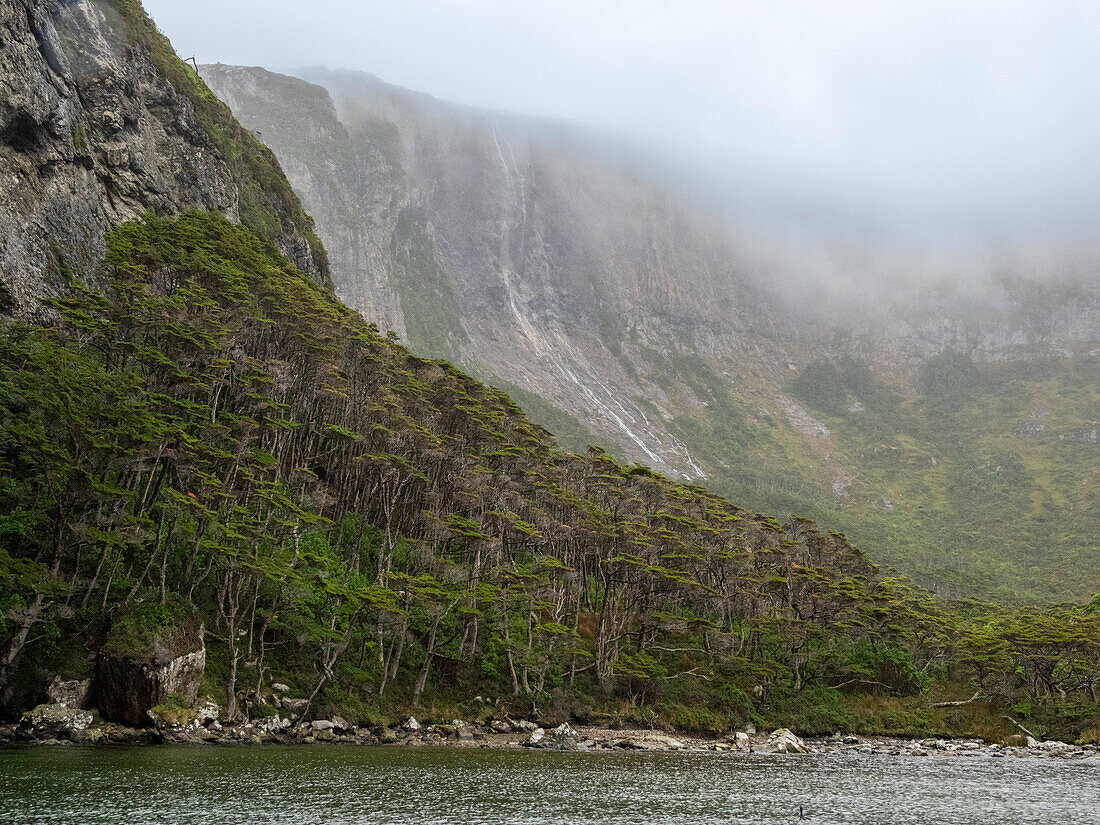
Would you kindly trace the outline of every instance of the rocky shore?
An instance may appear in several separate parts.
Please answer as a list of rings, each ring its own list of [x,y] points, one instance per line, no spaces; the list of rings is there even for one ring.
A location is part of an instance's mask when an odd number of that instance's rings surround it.
[[[1036,757],[1084,760],[1100,764],[1100,747],[1018,737],[1003,745],[973,740],[924,739],[914,740],[836,734],[825,738],[801,738],[784,728],[765,735],[751,728],[720,737],[673,735],[653,730],[624,730],[563,724],[546,728],[533,721],[502,716],[478,723],[456,720],[446,724],[423,724],[411,716],[399,725],[363,727],[350,724],[339,716],[299,723],[279,714],[234,725],[219,722],[220,708],[209,702],[183,714],[149,711],[150,725],[142,727],[99,721],[91,711],[55,703],[41,705],[25,713],[18,724],[0,726],[0,744],[67,745],[177,744],[194,745],[332,744],[435,746],[563,751],[710,751],[737,754],[762,753],[785,754],[859,754],[901,757]]]

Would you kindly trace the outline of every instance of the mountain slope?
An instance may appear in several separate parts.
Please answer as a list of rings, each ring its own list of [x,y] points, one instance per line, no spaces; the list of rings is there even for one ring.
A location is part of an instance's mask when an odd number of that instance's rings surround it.
[[[1100,311],[1094,279],[1038,282],[1015,276],[964,287],[911,286],[882,292],[882,308],[863,313],[798,311],[769,293],[764,275],[745,264],[719,225],[612,159],[606,145],[579,127],[458,106],[393,87],[367,75],[311,70],[302,74],[322,86],[256,69],[205,65],[203,75],[280,157],[330,248],[336,291],[368,318],[404,337],[415,352],[452,358],[472,372],[518,392],[541,419],[583,441],[585,432],[626,458],[706,482],[710,488],[756,509],[802,513],[838,525],[882,560],[949,594],[974,593],[1012,598],[1080,598],[1100,587],[1099,540],[1091,522],[1098,445],[1076,438],[1096,421],[1097,387],[1093,380]],[[976,382],[951,383],[951,353],[972,361]],[[1044,436],[1020,437],[1034,412],[1046,421]]]
[[[73,274],[91,275],[104,256],[103,235],[109,225],[141,215],[147,208],[170,214],[194,207],[212,208],[253,228],[316,278],[326,277],[327,263],[312,226],[270,152],[251,137],[172,50],[134,0],[2,0],[0,8],[0,148],[0,171],[5,177],[0,209],[0,306],[7,312],[38,313],[37,297],[61,286]]]
[[[607,720],[722,732],[749,720],[820,732],[842,728],[926,735],[959,732],[999,738],[1012,731],[996,712],[1018,698],[1028,700],[1029,724],[1064,737],[1095,738],[1100,604],[1014,614],[976,603],[951,605],[877,568],[840,533],[822,531],[809,521],[751,514],[704,490],[613,460],[597,448],[582,456],[562,451],[503,394],[443,362],[417,358],[337,300],[317,270],[306,272],[278,250],[275,225],[240,212],[242,226],[218,209],[192,209],[113,225],[100,240],[105,260],[83,277],[67,268],[53,298],[40,282],[46,325],[34,310],[0,316],[0,706],[11,717],[39,700],[54,677],[84,679],[102,714],[128,724],[154,723],[159,740],[199,737],[197,699],[214,700],[253,742],[321,712],[346,715],[368,742],[383,722],[412,712],[439,722],[463,713]],[[208,135],[237,185],[240,203],[294,204],[276,164],[252,178],[255,143],[218,107]],[[135,61],[164,46],[137,5],[123,4]],[[146,82],[204,90],[168,52]],[[985,696],[960,714],[934,706],[932,695],[966,693],[973,678]],[[92,238],[99,223],[75,199],[69,221]],[[163,169],[178,159],[171,141],[153,161]],[[187,118],[186,100],[168,97],[179,110],[166,116]],[[159,674],[187,670],[169,689]],[[316,244],[304,268],[324,258]],[[21,728],[37,736],[33,713]],[[309,226],[291,211],[289,226]]]
[[[779,326],[768,300],[741,275],[735,256],[714,225],[688,211],[654,185],[626,171],[607,167],[596,138],[552,123],[454,106],[390,87],[366,75],[338,73],[310,75],[330,86],[335,103],[321,87],[256,69],[204,65],[203,77],[284,159],[290,179],[318,219],[333,260],[337,294],[383,328],[395,331],[420,353],[450,358],[493,380],[501,380],[545,399],[581,422],[628,457],[689,477],[706,475],[667,424],[676,409],[696,404],[690,385],[654,376],[655,364],[673,353],[717,353],[770,369],[788,359],[772,346]]]

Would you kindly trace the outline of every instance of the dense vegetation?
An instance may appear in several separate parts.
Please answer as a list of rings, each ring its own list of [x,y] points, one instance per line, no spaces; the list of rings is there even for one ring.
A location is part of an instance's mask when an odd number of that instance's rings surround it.
[[[177,56],[169,40],[160,32],[141,6],[140,0],[105,0],[106,4],[119,16],[127,44],[144,52],[157,70],[174,89],[189,100],[200,123],[228,167],[238,190],[238,209],[241,223],[266,240],[275,242],[293,228],[304,238],[309,247],[310,256],[319,273],[327,279],[329,266],[326,252],[315,232],[313,219],[306,213],[271,150],[239,123],[227,105],[214,95],[194,70]]]
[[[924,362],[915,378],[915,394],[905,399],[871,375],[867,367],[851,359],[812,362],[801,372],[791,391],[831,428],[833,453],[852,474],[844,497],[832,503],[839,511],[834,518],[860,538],[878,534],[888,538],[876,557],[892,562],[944,593],[980,593],[1015,601],[1086,597],[1100,588],[1100,570],[1096,567],[1100,518],[1093,504],[1097,491],[1095,470],[1100,451],[1096,435],[1100,413],[1100,361],[1087,353],[1038,356],[1034,359],[982,365],[959,353],[948,352]]]
[[[1100,603],[1013,615],[982,604],[950,604],[874,566],[842,536],[796,517],[783,521],[743,511],[712,494],[615,461],[600,450],[566,454],[503,394],[440,362],[419,359],[352,313],[249,230],[197,211],[172,220],[150,216],[112,231],[102,290],[74,285],[51,329],[5,321],[0,339],[0,682],[8,714],[34,701],[52,672],[78,676],[89,668],[87,652],[196,615],[206,624],[210,659],[204,691],[226,705],[230,715],[255,711],[272,679],[285,680],[310,699],[309,713],[332,708],[364,721],[411,708],[443,716],[476,694],[563,716],[718,730],[752,718],[815,731],[848,728],[926,733],[953,730],[1000,736],[1013,731],[991,708],[1012,706],[1042,733],[1096,737],[1100,648]],[[933,708],[932,698],[964,698],[977,688],[981,700],[955,710]]]

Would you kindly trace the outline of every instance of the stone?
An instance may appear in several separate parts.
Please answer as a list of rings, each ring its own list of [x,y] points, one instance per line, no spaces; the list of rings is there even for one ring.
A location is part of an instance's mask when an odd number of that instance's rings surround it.
[[[502,734],[509,733],[512,729],[506,721],[500,720],[492,720],[489,725],[490,729],[493,733]]]
[[[541,728],[537,728],[533,731],[532,731],[524,743],[524,747],[541,747],[545,736],[545,730]]]
[[[215,702],[207,701],[197,706],[195,712],[197,721],[201,724],[208,727],[213,727],[219,723],[220,708]]]
[[[658,734],[653,734],[648,737],[652,743],[662,748],[670,750],[685,750],[687,746],[682,742],[666,735]]]
[[[770,735],[767,741],[759,750],[765,753],[803,754],[808,752],[807,747],[803,741],[788,729],[782,728],[775,731]]]
[[[205,670],[206,652],[203,640],[204,627],[192,616],[160,628],[151,635],[134,627],[141,624],[124,616],[116,622],[97,659],[96,683],[97,705],[105,718],[137,726],[148,724],[147,712],[164,701],[171,693],[177,701],[194,702]]]
[[[410,716],[403,724],[402,727],[407,731],[412,732],[416,732],[421,729],[421,725],[415,717]]]
[[[513,730],[517,732],[529,733],[533,732],[540,727],[535,723],[525,720],[509,720]]]
[[[474,739],[474,734],[471,728],[465,721],[459,720],[453,720],[452,727],[454,736],[461,741],[467,741]]]
[[[334,727],[334,723],[329,720],[314,720],[311,724],[312,729],[315,731],[331,731]]]
[[[74,680],[65,680],[58,674],[51,682],[45,691],[51,703],[64,705],[75,708],[82,709],[87,707],[91,695],[92,679]]]
[[[17,730],[20,737],[26,739],[44,739],[51,738],[71,740],[73,733],[88,728],[94,719],[90,711],[54,703],[39,705],[23,714]]]
[[[735,736],[735,744],[738,750],[748,750],[750,747],[750,735],[743,731],[741,732],[737,732]]]
[[[289,691],[290,687],[283,683],[276,682],[271,685],[271,689],[276,693],[284,693]]]
[[[266,717],[256,720],[252,723],[254,727],[265,733],[276,733],[288,729],[292,724],[291,720],[280,717],[277,713],[274,716]]]
[[[578,733],[566,722],[555,728],[546,739],[540,738],[535,744],[541,747],[549,747],[556,750],[567,751],[580,751],[588,749],[586,745],[578,740]],[[536,735],[532,732],[531,736]]]
[[[852,735],[848,735],[841,738],[841,743],[845,745],[856,745],[860,744],[860,739],[856,736]]]
[[[72,731],[70,738],[74,744],[91,745],[97,744],[104,740],[105,734],[103,729],[90,727]]]
[[[383,744],[392,744],[398,741],[397,733],[392,729],[388,728],[384,728],[379,735],[379,741]]]
[[[339,733],[343,733],[351,730],[352,725],[343,718],[337,715],[334,715],[331,720],[333,730]]]

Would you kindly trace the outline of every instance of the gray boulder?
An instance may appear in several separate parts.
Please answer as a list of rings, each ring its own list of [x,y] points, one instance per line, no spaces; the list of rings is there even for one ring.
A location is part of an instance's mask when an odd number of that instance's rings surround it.
[[[92,684],[91,679],[75,680],[65,680],[57,674],[46,689],[46,693],[51,703],[64,705],[74,708],[86,708],[89,702]]]
[[[198,705],[195,709],[196,717],[201,724],[208,727],[212,727],[219,724],[220,707],[213,702],[208,701]]]
[[[87,729],[93,721],[92,713],[86,710],[55,703],[40,705],[24,713],[19,724],[18,732],[22,738],[43,740],[48,739],[56,739],[71,740],[76,732]]]
[[[537,728],[531,732],[524,744],[525,747],[542,747],[543,740],[545,739],[545,730],[541,728]]]
[[[794,753],[803,754],[809,752],[805,743],[788,729],[783,728],[775,731],[770,735],[767,741],[759,750],[765,753],[782,753],[789,754]]]
[[[147,711],[160,704],[172,693],[178,701],[194,703],[205,670],[206,658],[202,624],[193,616],[176,616],[173,620],[164,622],[159,627],[140,611],[145,608],[151,615],[160,616],[146,606],[139,606],[134,613],[122,617],[117,621],[97,659],[96,682],[97,704],[105,718],[137,726],[148,725]]]
[[[548,742],[545,740],[541,741],[543,746],[548,746],[556,750],[567,751],[582,751],[588,749],[586,745],[579,741],[577,732],[567,723],[563,723],[552,731]]]

